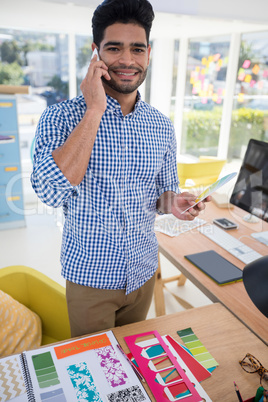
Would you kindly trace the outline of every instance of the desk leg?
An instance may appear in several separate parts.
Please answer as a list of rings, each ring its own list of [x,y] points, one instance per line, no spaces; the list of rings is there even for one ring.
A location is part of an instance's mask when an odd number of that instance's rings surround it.
[[[157,317],[163,315],[165,315],[166,311],[165,310],[165,302],[163,286],[163,282],[161,272],[160,259],[158,253],[158,268],[156,272],[156,276],[154,292],[154,293],[155,313]]]

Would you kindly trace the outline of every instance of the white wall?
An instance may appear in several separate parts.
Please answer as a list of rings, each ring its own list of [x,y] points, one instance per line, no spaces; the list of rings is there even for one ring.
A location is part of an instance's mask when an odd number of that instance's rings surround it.
[[[50,3],[37,0],[1,0],[0,25],[1,28],[8,28],[8,27],[21,29],[43,31],[52,31],[58,33],[70,33],[91,34],[91,21],[93,10],[87,7],[79,7],[72,4],[64,4]]]

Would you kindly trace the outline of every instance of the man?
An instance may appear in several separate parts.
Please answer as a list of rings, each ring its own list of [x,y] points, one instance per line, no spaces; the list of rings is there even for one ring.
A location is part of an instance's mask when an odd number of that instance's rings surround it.
[[[195,197],[188,193],[179,194],[176,161],[176,143],[173,125],[169,119],[140,99],[138,88],[145,79],[151,50],[149,42],[149,35],[154,15],[151,4],[146,0],[106,0],[95,9],[92,21],[93,31],[92,50],[97,49],[99,57],[94,56],[81,86],[83,96],[49,107],[42,115],[37,130],[32,186],[41,200],[55,207],[63,206],[65,217],[61,255],[62,274],[66,280],[66,292],[72,337],[145,319],[152,299],[158,247],[154,231],[155,212],[175,214],[180,219],[193,220],[204,207],[203,202],[181,215],[183,210],[192,205]]]

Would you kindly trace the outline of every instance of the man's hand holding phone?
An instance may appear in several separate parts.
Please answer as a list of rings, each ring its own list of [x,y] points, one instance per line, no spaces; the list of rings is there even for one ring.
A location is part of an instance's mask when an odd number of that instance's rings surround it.
[[[104,88],[102,82],[102,77],[104,77],[108,80],[110,80],[110,76],[108,72],[108,68],[104,62],[100,60],[97,48],[95,48],[93,52],[90,64],[87,73],[80,86],[80,88],[84,96],[86,104],[88,109],[93,109],[97,111],[105,112],[106,108],[106,96]]]
[[[177,194],[173,197],[172,204],[171,213],[179,219],[182,220],[192,220],[199,215],[200,212],[205,209],[205,203],[211,201],[211,197],[209,196],[204,199],[197,204],[195,202],[196,197],[195,195],[188,192],[183,192],[179,194]]]

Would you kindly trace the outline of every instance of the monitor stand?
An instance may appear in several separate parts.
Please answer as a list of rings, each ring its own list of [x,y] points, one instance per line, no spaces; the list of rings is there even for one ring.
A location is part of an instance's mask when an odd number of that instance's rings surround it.
[[[248,214],[244,216],[243,219],[245,222],[250,223],[258,223],[260,219],[254,215],[250,214]]]

